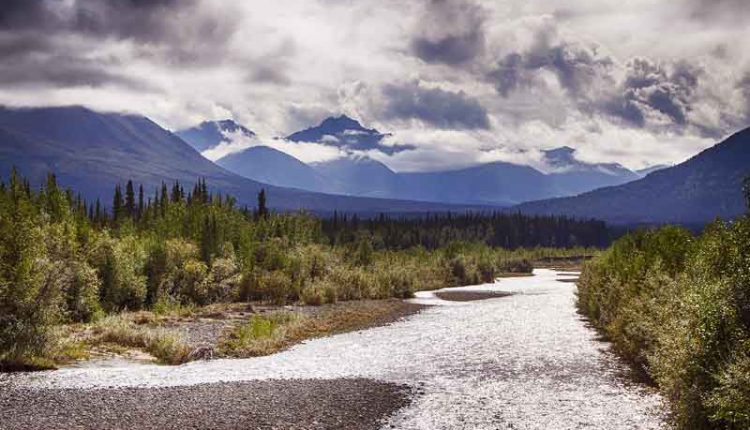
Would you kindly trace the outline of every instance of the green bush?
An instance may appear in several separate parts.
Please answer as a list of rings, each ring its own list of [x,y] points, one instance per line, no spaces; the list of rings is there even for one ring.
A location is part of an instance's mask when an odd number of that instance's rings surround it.
[[[101,282],[96,271],[85,262],[75,262],[69,270],[71,271],[71,279],[67,283],[65,292],[67,305],[67,309],[70,319],[76,322],[89,322],[101,317],[104,314],[99,301],[99,297],[101,286]]]
[[[133,236],[116,239],[105,236],[101,241],[95,258],[102,281],[101,294],[103,307],[108,310],[119,310],[123,309],[136,310],[141,309],[145,303],[147,289],[145,272],[146,252],[143,243]]]
[[[290,297],[298,297],[298,291],[293,290],[293,283],[287,274],[282,271],[278,270],[273,272],[259,271],[255,271],[244,274],[241,281],[240,291],[240,296],[242,300],[254,300],[267,301],[276,304],[285,304],[289,301]]]

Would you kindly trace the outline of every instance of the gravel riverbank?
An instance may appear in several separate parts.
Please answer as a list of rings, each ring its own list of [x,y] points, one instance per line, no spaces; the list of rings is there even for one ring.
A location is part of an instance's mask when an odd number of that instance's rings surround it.
[[[347,379],[311,380],[274,380],[208,384],[192,386],[155,388],[54,389],[48,390],[4,387],[0,392],[0,430],[28,429],[45,430],[91,429],[108,430],[177,429],[181,430],[200,429],[232,430],[237,429],[288,429],[292,430],[325,429],[378,429],[382,420],[409,403],[409,389],[401,385],[364,379]]]

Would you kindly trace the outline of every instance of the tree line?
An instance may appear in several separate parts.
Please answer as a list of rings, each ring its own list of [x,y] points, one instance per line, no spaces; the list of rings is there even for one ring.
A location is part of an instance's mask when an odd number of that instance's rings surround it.
[[[411,296],[414,291],[491,281],[502,272],[529,271],[535,258],[582,253],[590,250],[540,248],[511,250],[490,246],[496,244],[485,239],[487,226],[500,225],[500,217],[459,216],[452,227],[449,218],[397,221],[384,218],[372,221],[372,230],[360,230],[369,224],[352,217],[336,217],[332,220],[322,220],[305,213],[273,213],[267,206],[265,190],[259,193],[256,207],[238,207],[235,198],[211,191],[205,180],[199,179],[189,188],[178,182],[163,185],[150,193],[131,181],[116,186],[109,205],[98,200],[89,203],[78,194],[60,186],[52,173],[37,190],[15,170],[0,185],[0,369],[6,363],[29,363],[54,357],[59,324],[96,321],[107,314],[128,310],[163,309],[173,306],[200,306],[218,302],[262,301],[280,304],[300,302],[312,305],[337,301]],[[440,226],[453,231],[439,240],[398,242],[395,236],[428,237]],[[519,233],[546,223],[516,218],[527,223],[516,227]],[[559,242],[542,242],[514,242],[517,246]],[[594,244],[584,240],[566,244]]]
[[[529,216],[518,213],[493,212],[489,213],[435,214],[407,217],[395,217],[383,214],[371,219],[361,219],[356,215],[340,214],[335,211],[332,217],[322,220],[322,230],[331,243],[343,244],[355,241],[363,234],[371,238],[375,247],[389,249],[406,249],[417,246],[429,249],[437,249],[455,242],[479,242],[490,246],[511,249],[530,247],[570,248],[575,247],[606,247],[610,242],[612,234],[604,222],[596,220],[581,220],[560,216]]]

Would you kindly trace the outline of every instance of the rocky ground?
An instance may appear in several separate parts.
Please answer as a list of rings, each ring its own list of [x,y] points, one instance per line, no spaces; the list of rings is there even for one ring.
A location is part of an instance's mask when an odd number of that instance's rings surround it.
[[[149,429],[214,429],[218,430],[251,429],[378,429],[382,420],[409,403],[410,389],[399,385],[363,379],[335,379],[331,380],[275,380],[225,383],[191,386],[159,388],[129,388],[82,390],[59,389],[51,390],[20,389],[4,387],[0,391],[0,430],[122,429],[134,430]]]

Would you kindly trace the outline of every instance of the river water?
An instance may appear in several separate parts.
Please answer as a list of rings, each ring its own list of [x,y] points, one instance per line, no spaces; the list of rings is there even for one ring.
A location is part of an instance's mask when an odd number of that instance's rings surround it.
[[[176,367],[124,364],[97,368],[71,368],[42,373],[0,376],[0,382],[39,387],[178,386],[214,382],[268,379],[362,377],[407,384],[414,387],[415,397],[413,403],[389,419],[384,428],[436,430],[441,429],[655,429],[665,427],[662,399],[650,389],[628,381],[625,366],[610,353],[608,344],[597,340],[597,334],[575,313],[574,283],[560,281],[577,275],[539,269],[531,277],[507,278],[492,284],[460,288],[453,290],[511,292],[511,296],[471,302],[446,302],[427,292],[418,293],[416,302],[435,305],[405,320],[386,326],[309,341],[273,356],[241,360],[217,360],[191,363]]]

